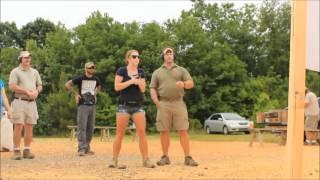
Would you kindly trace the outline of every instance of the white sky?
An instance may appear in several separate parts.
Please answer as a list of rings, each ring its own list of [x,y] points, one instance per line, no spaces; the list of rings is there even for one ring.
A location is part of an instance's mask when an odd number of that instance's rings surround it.
[[[182,10],[189,10],[192,6],[192,2],[185,0],[174,0],[176,1],[164,0],[151,1],[143,0],[108,0],[104,1],[100,0],[69,0],[65,1],[59,0],[54,1],[40,0],[28,1],[30,0],[1,0],[1,22],[9,21],[10,22],[15,22],[19,29],[20,28],[27,23],[33,21],[39,16],[56,24],[60,22],[70,29],[80,24],[83,24],[93,11],[99,10],[102,13],[106,13],[116,21],[118,21],[122,23],[136,21],[144,23],[155,21],[162,23],[169,19],[175,19],[179,17]],[[257,0],[242,0],[235,1],[229,0],[210,0],[209,3],[220,2],[232,2],[239,6],[249,3],[261,4],[261,1]]]

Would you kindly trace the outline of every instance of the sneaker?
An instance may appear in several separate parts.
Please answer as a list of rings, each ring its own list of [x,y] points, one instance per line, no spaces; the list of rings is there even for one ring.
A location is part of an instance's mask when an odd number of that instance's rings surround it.
[[[168,165],[170,164],[170,160],[168,156],[167,155],[163,155],[159,161],[157,161],[157,165],[159,166]]]
[[[10,158],[13,160],[21,160],[22,158],[21,159],[21,154],[20,150],[14,150],[13,152],[13,156]]]
[[[126,166],[124,165],[118,165],[118,161],[114,159],[112,159],[112,160],[108,167],[111,168],[126,169]]]
[[[78,154],[78,156],[85,156],[85,152],[83,151],[79,151]]]
[[[304,143],[304,145],[312,145],[312,142],[310,140],[306,140]]]
[[[313,145],[319,145],[319,144],[316,140],[312,140],[311,143]]]
[[[1,152],[9,152],[11,151],[7,148],[3,147],[0,151]]]
[[[198,163],[197,162],[193,160],[191,156],[186,156],[185,159],[184,164],[187,166],[198,166]]]
[[[30,149],[24,149],[23,152],[23,158],[27,159],[31,159],[35,158],[35,155],[30,152]]]
[[[150,168],[155,168],[155,165],[148,159],[147,159],[143,161],[143,167]]]
[[[88,150],[90,151],[85,151],[85,154],[88,155],[94,155],[96,153],[94,151]]]

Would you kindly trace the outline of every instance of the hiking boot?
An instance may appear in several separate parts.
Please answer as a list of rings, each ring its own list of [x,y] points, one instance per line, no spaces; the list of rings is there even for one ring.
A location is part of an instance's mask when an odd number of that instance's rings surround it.
[[[27,159],[31,159],[35,158],[35,155],[30,152],[30,149],[24,149],[23,152],[23,158]]]
[[[21,154],[20,150],[14,150],[13,152],[13,156],[10,158],[13,160],[21,160],[22,158],[21,159]]]
[[[3,147],[0,151],[1,152],[9,152],[11,151],[7,148]]]
[[[185,159],[184,164],[187,166],[198,166],[198,163],[197,162],[193,160],[191,156],[186,156]]]
[[[150,168],[155,168],[155,165],[148,159],[147,159],[143,161],[143,167]]]
[[[84,152],[86,153],[84,154],[89,155],[94,155],[96,153],[93,151],[89,150]]]
[[[112,160],[108,167],[111,168],[126,169],[126,166],[124,165],[118,165],[118,161],[114,159],[112,159]]]
[[[319,144],[316,140],[312,140],[311,143],[311,145],[319,145]]]
[[[78,154],[78,156],[85,156],[85,152],[83,151],[79,151]]]
[[[159,166],[168,165],[170,164],[170,160],[168,156],[167,155],[163,155],[159,161],[157,161],[157,165]]]
[[[310,140],[306,140],[304,143],[304,145],[312,145],[312,142]]]

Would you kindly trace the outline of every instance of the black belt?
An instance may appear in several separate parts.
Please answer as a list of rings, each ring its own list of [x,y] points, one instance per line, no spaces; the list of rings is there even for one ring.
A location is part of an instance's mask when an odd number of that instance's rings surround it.
[[[27,99],[19,97],[14,97],[14,99],[17,99],[30,102],[36,101],[33,99]]]
[[[141,106],[142,104],[142,102],[138,101],[120,101],[119,103],[120,105],[133,106]]]

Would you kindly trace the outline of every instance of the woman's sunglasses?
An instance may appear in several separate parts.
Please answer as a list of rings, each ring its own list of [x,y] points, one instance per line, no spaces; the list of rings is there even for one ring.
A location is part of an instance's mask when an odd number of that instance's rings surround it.
[[[140,56],[138,55],[131,55],[131,56],[133,59],[140,58]]]

